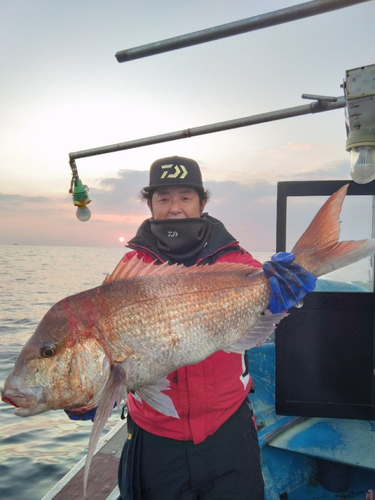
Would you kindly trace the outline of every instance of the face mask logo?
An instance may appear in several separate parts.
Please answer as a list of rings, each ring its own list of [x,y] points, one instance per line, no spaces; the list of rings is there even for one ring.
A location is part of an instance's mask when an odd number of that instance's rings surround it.
[[[169,178],[177,178],[184,179],[188,173],[186,169],[183,165],[179,165],[170,164],[166,165],[162,165],[161,168],[166,170],[162,173],[160,179]],[[170,169],[173,168],[174,166],[174,172],[170,172]]]
[[[181,262],[199,253],[207,243],[212,224],[204,217],[198,218],[170,219],[162,219],[158,220],[150,219],[150,229],[152,233],[156,238],[156,243],[159,250],[177,262]]]

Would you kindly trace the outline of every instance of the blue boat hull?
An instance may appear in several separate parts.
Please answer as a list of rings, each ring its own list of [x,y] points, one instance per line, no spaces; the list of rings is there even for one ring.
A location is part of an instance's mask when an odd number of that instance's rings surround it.
[[[249,366],[255,385],[255,392],[252,396],[254,412],[257,422],[263,472],[266,490],[265,500],[291,500],[344,499],[365,500],[367,490],[375,489],[375,421],[332,419],[279,416],[275,414],[275,343],[267,343],[248,352]]]

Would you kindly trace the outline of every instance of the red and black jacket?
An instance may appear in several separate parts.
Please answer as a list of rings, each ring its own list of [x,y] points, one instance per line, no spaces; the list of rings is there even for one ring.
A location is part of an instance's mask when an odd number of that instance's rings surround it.
[[[241,405],[251,388],[251,379],[247,369],[245,354],[229,353],[219,351],[199,363],[181,368],[171,373],[167,377],[170,382],[170,389],[166,394],[171,398],[180,418],[169,417],[160,413],[144,402],[140,402],[130,393],[128,400],[128,409],[133,420],[143,429],[153,434],[177,440],[191,440],[197,445],[215,432]],[[186,266],[208,264],[216,262],[235,262],[242,263],[255,267],[261,267],[260,263],[241,247],[225,228],[221,222],[205,214],[212,226],[207,243],[201,251],[187,262],[183,262]],[[127,245],[132,251],[125,254],[124,261],[128,260],[136,254],[139,259],[143,258],[145,262],[154,262],[158,264],[172,260],[158,250],[156,238],[150,230],[150,223],[147,219],[140,227],[136,235]]]

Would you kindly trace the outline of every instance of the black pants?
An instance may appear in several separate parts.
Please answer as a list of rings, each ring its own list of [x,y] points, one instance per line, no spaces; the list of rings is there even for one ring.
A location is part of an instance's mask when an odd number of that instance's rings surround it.
[[[260,454],[257,436],[249,405],[245,402],[236,413],[213,434],[200,444],[195,445],[190,441],[178,441],[153,435],[141,429],[132,421],[127,420],[130,438],[126,443],[122,453],[119,469],[119,487],[122,500],[264,500],[264,485],[260,465]]]

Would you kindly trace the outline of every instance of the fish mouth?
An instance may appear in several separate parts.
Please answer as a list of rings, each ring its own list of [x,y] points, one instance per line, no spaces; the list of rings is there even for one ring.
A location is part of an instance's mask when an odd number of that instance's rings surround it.
[[[11,405],[15,406],[16,408],[23,405],[19,403],[26,399],[21,393],[17,394],[13,393],[14,394],[6,394],[4,395],[5,390],[2,395],[2,401]]]
[[[37,414],[46,410],[40,406],[40,401],[41,395],[43,391],[43,387],[28,387],[30,388],[16,389],[11,389],[5,388],[2,392],[1,396],[3,402],[7,403],[15,407],[14,414],[20,416],[28,416]]]

